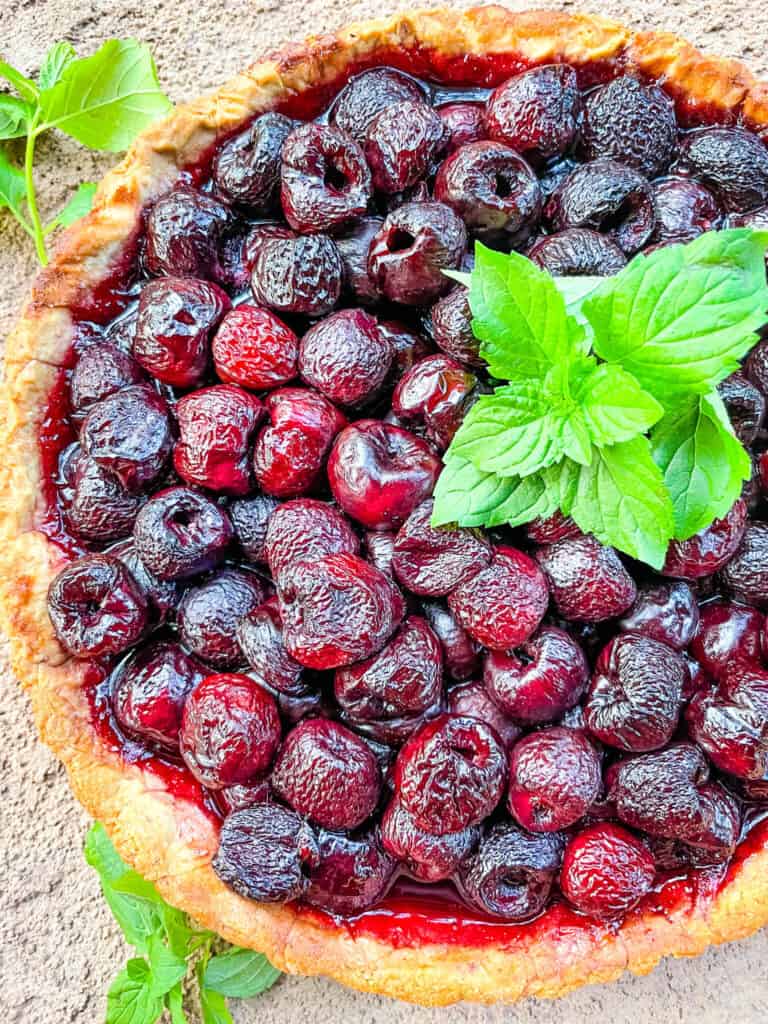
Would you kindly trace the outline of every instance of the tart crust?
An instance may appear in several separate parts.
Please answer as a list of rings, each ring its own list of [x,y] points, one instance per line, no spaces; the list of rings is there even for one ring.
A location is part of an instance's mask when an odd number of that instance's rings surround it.
[[[289,907],[261,905],[238,896],[217,878],[210,863],[217,846],[217,828],[199,806],[173,793],[157,774],[126,762],[95,730],[83,684],[88,667],[67,656],[55,639],[45,606],[48,584],[67,559],[38,528],[43,514],[43,474],[38,437],[48,397],[70,348],[74,328],[69,308],[106,277],[134,237],[144,203],[168,189],[184,166],[198,159],[218,137],[290,96],[334,82],[363,63],[386,63],[395,51],[412,50],[426,75],[469,58],[495,56],[511,69],[560,60],[583,66],[599,62],[660,80],[688,122],[741,122],[760,133],[768,131],[768,87],[736,61],[705,56],[675,35],[636,33],[604,17],[543,11],[514,14],[497,5],[460,12],[444,10],[411,12],[354,25],[282,50],[231,80],[216,93],[182,106],[137,139],[125,159],[100,182],[93,211],[62,235],[50,266],[38,275],[20,321],[7,343],[2,409],[3,452],[0,477],[0,601],[14,671],[29,692],[39,733],[66,766],[73,791],[88,811],[103,823],[123,858],[157,885],[164,897],[231,942],[261,950],[281,969],[296,974],[325,974],[353,987],[431,1006],[462,1000],[510,1002],[526,996],[557,997],[582,984],[614,980],[625,970],[646,974],[665,956],[695,956],[711,944],[744,937],[768,922],[768,845],[751,844],[720,888],[697,887],[672,909],[645,908],[614,929],[589,921],[563,928],[549,913],[533,927],[505,932],[503,940],[473,946],[464,942],[403,944],[318,920]]]

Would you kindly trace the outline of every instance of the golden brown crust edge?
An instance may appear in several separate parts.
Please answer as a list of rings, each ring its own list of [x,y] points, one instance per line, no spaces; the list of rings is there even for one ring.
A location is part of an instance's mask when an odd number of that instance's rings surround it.
[[[65,764],[73,791],[90,813],[102,821],[123,857],[155,883],[166,898],[233,942],[264,951],[278,967],[297,974],[325,974],[350,986],[428,1005],[442,1005],[461,1000],[510,1002],[526,996],[555,997],[583,984],[613,980],[625,970],[646,974],[664,956],[697,955],[710,944],[746,936],[768,922],[768,850],[758,849],[744,860],[722,891],[689,899],[674,910],[631,917],[616,932],[594,925],[560,932],[544,927],[522,932],[514,944],[430,944],[400,948],[383,941],[316,924],[288,908],[259,905],[236,896],[219,881],[209,865],[217,843],[216,829],[197,806],[173,796],[155,774],[127,764],[95,732],[82,685],[85,667],[66,656],[53,635],[44,605],[47,588],[62,556],[38,529],[42,479],[37,437],[48,397],[71,343],[72,323],[68,309],[81,291],[101,281],[134,232],[142,205],[172,184],[182,166],[194,160],[219,135],[290,94],[336,78],[357,61],[400,46],[453,55],[505,53],[535,62],[613,60],[662,81],[672,94],[722,120],[741,120],[757,131],[768,126],[768,89],[738,62],[706,57],[675,36],[652,33],[636,34],[605,18],[540,11],[514,14],[494,5],[461,13],[450,11],[415,12],[352,26],[284,50],[233,79],[213,95],[183,106],[139,138],[123,162],[101,182],[93,211],[63,235],[50,267],[39,275],[19,325],[8,340],[3,404],[4,453],[0,474],[0,600],[14,670],[29,692],[39,734]]]

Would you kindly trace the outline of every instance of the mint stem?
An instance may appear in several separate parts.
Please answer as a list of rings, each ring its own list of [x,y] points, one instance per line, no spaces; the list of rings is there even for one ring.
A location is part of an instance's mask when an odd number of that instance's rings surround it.
[[[32,236],[34,240],[39,261],[42,266],[46,266],[48,262],[44,231],[37,204],[33,171],[33,164],[38,122],[37,114],[30,125],[26,139],[24,172],[26,189],[26,200],[32,228]]]

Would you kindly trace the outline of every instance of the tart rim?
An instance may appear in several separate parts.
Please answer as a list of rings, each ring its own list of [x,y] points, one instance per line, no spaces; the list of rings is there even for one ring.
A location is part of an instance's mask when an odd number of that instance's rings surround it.
[[[287,47],[232,79],[213,94],[175,108],[171,115],[140,135],[123,161],[100,182],[92,212],[62,235],[50,265],[37,276],[19,323],[7,341],[2,406],[4,453],[0,475],[0,613],[10,644],[12,669],[29,692],[39,735],[66,766],[72,790],[86,809],[103,824],[122,857],[157,886],[164,898],[231,942],[263,951],[278,968],[296,974],[325,974],[349,986],[426,1005],[445,1005],[459,1000],[512,1002],[525,996],[557,997],[583,984],[614,980],[626,970],[645,975],[665,956],[695,956],[709,945],[744,937],[768,922],[768,840],[736,865],[724,886],[665,913],[650,909],[628,916],[618,929],[586,920],[579,929],[520,928],[519,939],[473,946],[458,942],[405,945],[353,933],[343,925],[320,924],[289,906],[261,905],[236,895],[221,882],[209,864],[217,848],[217,828],[199,807],[173,794],[157,774],[128,762],[97,733],[83,685],[88,665],[67,656],[56,639],[46,612],[46,588],[67,559],[39,528],[43,475],[38,436],[50,393],[71,347],[73,320],[69,310],[83,292],[103,280],[135,234],[142,206],[176,181],[181,169],[202,155],[219,136],[290,96],[335,81],[351,66],[401,47],[446,58],[468,54],[517,56],[526,63],[620,61],[622,69],[655,78],[676,98],[715,114],[714,122],[738,120],[757,132],[768,130],[768,87],[738,61],[709,57],[670,33],[636,33],[604,17],[535,10],[517,14],[494,5],[462,12],[442,10],[408,12],[358,24]]]

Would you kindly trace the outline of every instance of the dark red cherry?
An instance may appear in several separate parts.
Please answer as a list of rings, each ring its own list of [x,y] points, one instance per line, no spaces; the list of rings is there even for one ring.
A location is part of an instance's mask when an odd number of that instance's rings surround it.
[[[264,408],[259,399],[236,385],[222,384],[196,391],[183,397],[176,405],[176,415],[179,428],[179,438],[174,448],[173,462],[177,473],[188,484],[200,486],[215,492],[231,495],[244,495],[253,489],[252,462],[252,450],[257,429],[265,414]]]
[[[601,785],[600,757],[584,733],[573,729],[555,727],[532,733],[517,742],[511,751],[509,763],[509,786],[507,800],[509,811],[522,827],[534,832],[551,832],[570,827],[585,815],[600,793]]]
[[[280,504],[277,500],[266,495],[255,495],[254,497],[239,499],[232,502],[228,509],[238,547],[248,561],[256,563],[266,563],[266,553],[265,546],[267,530],[270,517]]]
[[[281,199],[284,215],[290,226],[300,233],[308,234],[332,230],[346,224],[364,213],[371,195],[371,175],[362,149],[352,138],[333,127],[316,123],[305,123],[294,129],[287,138],[282,149],[281,182]]]
[[[337,831],[356,828],[372,815],[378,801],[381,785],[380,771],[374,754],[363,740],[336,722],[325,719],[313,719],[302,722],[291,731],[284,742],[272,774],[272,786],[277,795],[314,824]]]
[[[533,724],[554,721],[578,702],[585,689],[589,674],[587,660],[579,644],[568,633],[554,627],[544,626],[512,655],[493,650],[486,657],[483,675],[485,687],[493,699],[505,713],[518,721]]]
[[[190,692],[207,675],[204,666],[184,651],[179,645],[167,642],[157,642],[140,651],[120,669],[111,697],[111,704],[119,725],[129,733],[172,750],[178,748],[179,732],[184,704]]]
[[[206,374],[210,360],[210,340],[221,318],[230,308],[230,300],[220,288],[210,282],[191,278],[171,277],[149,282],[142,290],[132,352],[141,365],[154,377],[164,383],[179,387],[192,387],[200,384]]]
[[[369,124],[364,145],[365,157],[371,169],[373,185],[377,191],[389,194],[401,192],[416,184],[426,176],[447,144],[448,134],[441,117],[424,100],[409,100],[385,107]]]
[[[211,569],[222,560],[233,537],[231,523],[225,511],[217,504],[197,491],[184,487],[171,487],[156,493],[139,512],[134,528],[134,541],[137,553],[149,571],[161,580],[185,579]]]
[[[518,152],[538,160],[561,155],[570,148],[576,136],[581,119],[581,99],[575,71],[566,64],[548,64],[528,70],[512,77],[496,88],[488,101],[485,117],[486,129],[491,138],[504,142]]]
[[[692,589],[682,582],[646,584],[639,589],[636,600],[620,621],[619,626],[623,632],[635,632],[668,645],[681,652],[687,647],[696,633],[699,623],[699,610]]]
[[[258,681],[262,682],[271,690],[290,697],[303,697],[307,691],[307,686],[303,678],[305,669],[287,653],[283,640],[282,627],[277,599],[273,597],[248,612],[238,621],[236,635],[239,647]]]
[[[754,442],[763,424],[766,408],[766,399],[760,390],[740,371],[732,374],[718,385],[718,392],[724,403],[736,435],[744,447]]]
[[[763,609],[768,608],[768,524],[760,522],[749,522],[738,548],[733,556],[720,572],[720,580],[726,591],[736,599]]]
[[[304,898],[308,903],[334,913],[349,915],[366,910],[380,901],[385,894],[393,878],[396,866],[394,859],[384,848],[378,828],[372,828],[363,833],[350,836],[324,830],[318,832],[319,863],[309,872],[309,886]]]
[[[739,604],[719,601],[704,605],[700,611],[700,622],[698,630],[690,645],[690,652],[709,676],[719,681],[735,663],[757,666],[761,665],[761,635],[764,628],[764,617],[758,610]]]
[[[459,269],[466,248],[467,238],[464,224],[448,205],[434,201],[419,201],[405,203],[389,214],[373,239],[369,250],[368,271],[377,288],[389,301],[410,305],[423,305],[432,302],[451,287],[450,280],[442,272],[447,269]]]
[[[122,388],[147,382],[146,376],[142,368],[131,355],[108,342],[102,342],[91,347],[82,354],[75,365],[70,380],[70,394],[72,411],[78,418],[85,415],[92,405]]]
[[[367,560],[377,568],[389,576],[393,576],[392,565],[392,558],[394,550],[394,534],[390,532],[367,531],[364,536],[364,549]]]
[[[339,252],[331,238],[321,233],[293,238],[268,238],[259,245],[254,256],[251,283],[253,294],[257,303],[281,313],[301,314],[314,317],[326,315],[336,304],[340,296],[343,277],[343,266]]]
[[[675,151],[678,133],[673,103],[659,86],[642,84],[638,79],[625,74],[587,94],[584,105],[584,120],[581,130],[580,145],[587,159],[611,158],[638,170],[649,178],[656,177],[667,169]]]
[[[104,555],[93,555],[76,560],[65,567],[53,580],[48,591],[48,612],[57,637],[68,652],[78,657],[97,657],[119,653],[136,642],[143,634],[148,624],[147,598],[123,563],[116,558]]]
[[[607,276],[617,273],[626,265],[627,259],[619,246],[609,237],[589,228],[573,227],[536,239],[525,254],[538,266],[555,276]]]
[[[655,880],[656,870],[652,855],[634,835],[622,827],[606,822],[589,826],[577,834],[569,843],[564,854],[560,879],[561,888],[567,900],[580,911],[596,918],[610,920],[621,917],[636,905],[651,889]]]
[[[405,588],[416,594],[430,596],[446,595],[461,583],[471,578],[488,565],[492,558],[492,547],[477,530],[430,526],[434,503],[430,498],[413,511],[399,531],[395,540],[393,559],[393,570],[396,577]]]
[[[88,540],[103,541],[124,537],[130,533],[137,514],[143,502],[142,496],[127,492],[118,479],[87,455],[81,453],[75,467],[71,498],[64,510],[65,521],[74,534]]]
[[[485,724],[474,718],[443,714],[425,724],[410,737],[399,753],[394,772],[394,787],[396,796],[420,828],[435,835],[456,832],[480,822],[491,813],[499,802],[506,779],[506,752],[495,732]]]
[[[457,876],[460,892],[470,904],[491,915],[513,921],[525,921],[535,917],[546,907],[562,858],[564,843],[562,837],[556,834],[530,834],[507,822],[500,822],[493,825],[481,840],[477,850],[462,861]]]
[[[451,207],[462,219],[469,229],[488,241],[502,240],[506,245],[517,246],[528,238],[537,224],[541,209],[541,194],[537,179],[532,169],[518,152],[498,141],[480,141],[465,145],[452,154],[441,166],[435,181],[435,198]]]
[[[180,595],[180,585],[173,581],[158,579],[141,560],[131,538],[110,547],[107,553],[123,562],[146,597],[153,622],[161,624],[175,611]]]
[[[303,498],[288,501],[279,506],[270,517],[264,545],[265,557],[274,580],[279,585],[284,573],[297,561],[310,561],[326,555],[345,552],[355,555],[359,552],[359,539],[344,516],[333,506],[319,500]]]
[[[432,306],[431,317],[432,332],[435,343],[445,354],[471,366],[482,366],[486,363],[479,354],[480,343],[472,331],[472,315],[469,305],[467,289],[460,285]]]
[[[655,226],[655,213],[649,184],[644,176],[629,166],[610,159],[601,158],[578,166],[565,177],[552,194],[544,209],[545,220],[554,231],[578,227],[592,228],[605,233],[628,255],[634,254],[648,242]]]
[[[222,236],[230,224],[231,212],[226,204],[185,184],[179,184],[155,202],[147,218],[145,259],[147,268],[153,276],[168,276],[218,279],[222,272],[219,250]]]
[[[390,530],[399,528],[415,507],[430,495],[440,472],[440,461],[428,444],[406,430],[378,420],[360,420],[341,430],[328,459],[328,480],[335,499],[347,515],[371,530]]]
[[[445,355],[434,355],[418,361],[403,376],[395,389],[392,399],[393,412],[400,418],[424,423],[429,437],[439,448],[447,448],[463,419],[475,390],[477,378],[456,360]]]
[[[180,637],[185,646],[201,659],[220,670],[235,668],[243,663],[243,656],[237,638],[237,629],[241,619],[263,603],[266,597],[265,589],[258,577],[249,571],[226,567],[196,586],[188,588],[180,601],[177,618]]]
[[[525,533],[529,540],[538,545],[550,545],[562,540],[578,538],[583,536],[582,532],[570,517],[563,516],[561,512],[557,511],[550,516],[544,518],[538,517],[534,519],[525,526]]]
[[[539,625],[548,605],[549,595],[544,575],[534,561],[524,553],[509,547],[500,547],[495,550],[493,561],[473,577],[457,586],[449,595],[448,604],[460,623],[474,639],[490,649],[506,650],[525,642]]]
[[[281,729],[277,706],[272,696],[250,677],[237,674],[209,675],[189,693],[184,708],[180,737],[181,753],[188,768],[201,783],[211,789],[250,782],[268,769],[280,743]]]
[[[325,398],[313,390],[298,388],[287,388],[274,391],[264,401],[271,422],[259,435],[254,450],[254,470],[258,483],[267,494],[280,498],[290,498],[306,493],[317,481],[334,438],[346,423],[345,417]]]
[[[377,396],[389,374],[394,356],[393,347],[388,337],[379,330],[375,318],[361,309],[347,309],[335,313],[311,327],[301,340],[299,355],[299,369],[303,380],[335,403],[346,406],[359,406],[368,403]]]
[[[711,575],[726,564],[734,554],[742,540],[746,526],[747,511],[745,503],[739,498],[725,516],[716,520],[688,540],[670,542],[665,563],[661,571],[663,575],[691,580]]]
[[[480,141],[485,137],[484,110],[482,104],[467,102],[455,102],[438,107],[437,112],[448,132],[449,137],[446,152],[449,155],[468,143]]]
[[[447,695],[447,710],[455,715],[477,718],[492,727],[508,750],[521,734],[521,728],[508,718],[491,698],[482,683],[470,681],[451,687]]]
[[[342,236],[336,238],[336,244],[343,265],[344,275],[344,288],[353,300],[364,305],[370,305],[379,302],[381,298],[377,288],[368,271],[368,256],[371,243],[383,224],[383,217],[364,217],[357,220],[353,227]]]
[[[396,718],[422,713],[434,705],[441,695],[442,685],[442,652],[439,641],[425,620],[418,616],[410,616],[383,648],[375,655],[349,666],[337,669],[334,680],[334,693],[337,702],[351,723]]]
[[[716,229],[722,223],[722,214],[714,195],[702,184],[683,178],[670,176],[651,183],[651,188],[656,214],[656,226],[651,242],[687,242],[707,231]]]
[[[304,896],[309,885],[309,870],[319,862],[317,838],[311,828],[299,815],[275,803],[257,803],[227,815],[221,829],[218,850],[212,864],[217,876],[238,894],[261,903],[282,903]]]
[[[479,666],[479,646],[464,629],[450,610],[441,604],[424,602],[422,607],[431,627],[442,643],[445,671],[455,681],[467,680],[475,674]]]
[[[286,385],[297,376],[299,341],[293,331],[268,310],[252,305],[242,304],[225,315],[213,339],[212,352],[216,373],[222,381],[237,384],[252,390],[268,390]]]
[[[101,466],[116,477],[127,491],[140,491],[155,483],[165,470],[173,443],[171,423],[167,404],[155,391],[143,386],[131,386],[114,393],[92,405],[81,430],[81,440],[86,453]]]
[[[636,634],[629,633],[613,638],[599,656],[585,703],[586,724],[590,732],[609,745],[631,751],[645,751],[659,748],[670,740],[676,727],[682,703],[682,691],[687,675],[687,668],[681,655],[664,643]]]
[[[400,102],[425,99],[424,92],[417,82],[393,68],[374,68],[352,78],[339,93],[330,111],[330,122],[362,144],[367,134],[370,124],[376,116],[388,107]]]
[[[285,141],[294,127],[294,122],[280,113],[269,111],[256,118],[247,129],[225,142],[216,155],[213,166],[213,176],[217,191],[226,199],[255,213],[265,214],[270,212],[277,206],[279,195],[281,155]]]
[[[728,213],[741,213],[764,205],[768,199],[768,151],[758,137],[743,127],[731,126],[714,126],[691,132],[683,137],[675,170],[701,182],[713,191]]]
[[[763,668],[736,662],[722,677],[714,691],[701,690],[693,696],[686,711],[686,720],[691,736],[717,768],[740,778],[761,779],[768,771],[768,674]]]
[[[475,825],[459,831],[438,836],[425,831],[418,826],[412,816],[395,798],[387,808],[382,819],[381,832],[383,845],[388,852],[402,864],[410,875],[422,882],[432,883],[450,878],[462,862],[478,844],[481,830]]]
[[[367,658],[382,648],[403,618],[405,607],[401,594],[387,576],[355,555],[341,553],[292,564],[280,582],[279,596],[286,648],[293,657],[307,667],[318,669],[337,668]]]
[[[565,619],[586,622],[597,622],[621,615],[633,604],[637,593],[635,584],[613,548],[604,546],[591,535],[559,541],[539,549],[535,555],[547,578],[553,599],[559,612]]]

